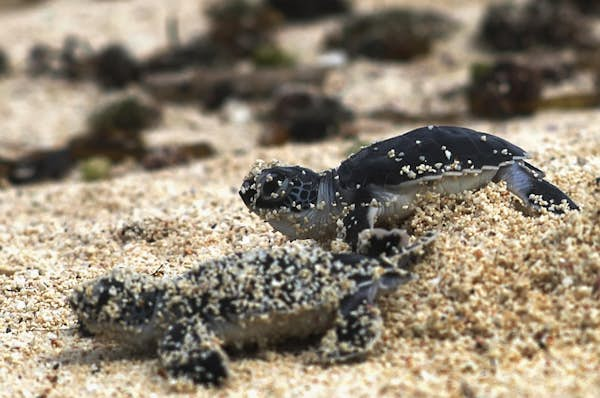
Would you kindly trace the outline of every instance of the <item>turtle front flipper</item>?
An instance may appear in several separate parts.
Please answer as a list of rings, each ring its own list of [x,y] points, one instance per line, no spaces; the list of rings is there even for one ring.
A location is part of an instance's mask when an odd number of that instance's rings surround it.
[[[381,255],[392,256],[401,252],[404,248],[408,246],[409,241],[409,237],[406,231],[402,229],[394,229],[388,230],[380,228],[372,228],[361,231],[358,236],[358,240],[356,252],[371,257],[375,257]]]
[[[363,230],[373,228],[375,224],[377,216],[377,208],[370,205],[374,198],[366,189],[361,189],[354,193],[351,203],[344,210],[344,214],[341,225],[338,225],[338,237],[342,236],[345,242],[351,246],[352,250],[356,250],[359,240],[359,235]]]
[[[362,358],[368,354],[380,338],[383,325],[379,309],[365,299],[355,303],[354,297],[349,297],[347,303],[350,304],[350,308],[343,302],[336,319],[334,327],[328,331],[322,339],[317,351],[318,361],[324,364],[349,361]]]
[[[527,208],[537,211],[544,207],[553,213],[562,214],[566,210],[579,210],[579,206],[560,189],[542,178],[543,176],[538,169],[536,169],[524,162],[518,162],[501,168],[495,176],[494,181],[506,181],[508,189],[514,194],[522,200]]]
[[[161,363],[172,377],[185,377],[196,383],[218,385],[223,383],[229,374],[227,357],[218,343],[215,335],[207,329],[206,325],[199,318],[184,318],[169,326],[169,327],[158,347],[158,353]]]

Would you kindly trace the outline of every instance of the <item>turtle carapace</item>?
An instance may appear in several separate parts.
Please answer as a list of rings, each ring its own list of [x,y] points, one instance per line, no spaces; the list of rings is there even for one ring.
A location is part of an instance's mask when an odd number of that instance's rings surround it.
[[[256,165],[245,179],[239,192],[247,207],[270,223],[274,228],[292,239],[307,238],[330,240],[340,235],[354,247],[359,233],[364,229],[373,228],[378,221],[399,221],[410,214],[417,194],[429,190],[442,193],[456,193],[481,187],[491,182],[505,181],[509,190],[519,198],[528,209],[537,210],[544,208],[551,212],[558,213],[580,209],[564,192],[544,179],[544,173],[525,161],[527,154],[523,149],[499,137],[462,127],[444,126],[427,126],[365,147],[345,160],[336,168],[318,173],[300,166]]]
[[[269,250],[261,249],[235,254],[203,263],[176,278],[161,280],[120,268],[76,289],[70,297],[70,302],[83,331],[142,349],[155,348],[161,364],[170,376],[186,378],[198,383],[222,384],[230,373],[227,356],[223,348],[273,345],[284,340],[321,337],[320,343],[308,360],[325,364],[359,359],[368,354],[380,339],[383,324],[376,300],[382,293],[392,292],[413,278],[411,268],[424,253],[423,249],[435,239],[435,232],[427,233],[410,245],[405,231],[395,230],[381,234],[375,229],[360,234],[359,253],[333,253],[318,247],[294,242]]]

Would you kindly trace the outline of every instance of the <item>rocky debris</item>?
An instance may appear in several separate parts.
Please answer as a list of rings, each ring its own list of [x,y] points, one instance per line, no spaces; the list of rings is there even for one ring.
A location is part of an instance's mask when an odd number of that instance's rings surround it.
[[[94,70],[93,50],[87,41],[75,35],[66,36],[61,47],[57,48],[52,47],[44,43],[36,43],[30,50],[28,55],[26,71],[31,77],[47,76],[55,78],[63,78],[69,80],[78,80],[92,77]]]
[[[21,7],[25,7],[35,5],[43,2],[46,0],[3,0],[1,1],[0,2],[0,9],[6,8]]]
[[[200,142],[185,145],[175,146],[168,146],[149,149],[141,161],[143,167],[147,170],[156,170],[169,167],[187,164],[196,159],[201,159],[210,157],[216,154],[215,148],[209,143]]]
[[[327,37],[325,46],[331,49],[341,49],[345,51],[352,57],[362,56],[380,60],[393,60],[406,61],[430,52],[435,41],[448,35],[456,29],[457,24],[446,16],[432,11],[415,10],[395,8],[364,15],[351,17],[345,21],[340,30]]]
[[[145,59],[137,60],[122,44],[112,43],[99,50],[95,50],[85,40],[73,35],[67,36],[61,48],[56,48],[40,43],[31,48],[28,59],[28,73],[32,76],[44,75],[72,80],[85,79],[95,80],[100,86],[109,89],[118,89],[140,80],[143,76],[160,72],[179,71],[192,67],[224,67],[243,59],[250,60],[258,67],[291,67],[295,62],[294,57],[283,50],[276,44],[273,33],[283,20],[282,14],[266,4],[249,0],[232,0],[224,2],[216,2],[205,11],[210,21],[207,34],[197,36],[184,43],[180,43],[178,39],[172,40],[170,46],[157,52]],[[178,37],[177,31],[172,35]]]
[[[545,83],[550,84],[557,84],[576,77],[578,73],[591,68],[582,64],[581,60],[582,54],[578,53],[576,54],[567,50],[562,51],[537,49],[521,53],[505,54],[497,58],[497,61],[508,63],[515,63],[521,65],[525,65],[537,71]],[[582,52],[586,54],[589,52]]]
[[[215,2],[206,12],[210,20],[210,25],[208,36],[211,41],[230,54],[232,58],[248,57],[252,55],[257,48],[273,43],[272,33],[280,24],[282,20],[281,14],[261,2],[246,0],[230,0],[221,2]]]
[[[252,61],[257,67],[292,67],[295,62],[294,57],[283,50],[276,44],[273,33],[283,19],[281,14],[266,4],[249,0],[232,0],[224,2],[216,2],[205,11],[210,21],[207,34],[197,36],[184,43],[180,43],[178,39],[172,40],[170,46],[157,52],[145,59],[137,60],[122,44],[112,43],[99,50],[93,49],[88,42],[76,36],[72,35],[66,37],[61,48],[56,48],[40,43],[31,48],[27,63],[27,71],[32,76],[48,76],[73,80],[85,79],[94,80],[101,86],[107,89],[120,89],[149,75],[162,72],[179,71],[192,67],[230,67],[231,64],[244,59]]]
[[[3,172],[3,176],[10,182],[14,184],[19,184],[34,183],[49,180],[55,180],[64,178],[74,165],[74,161],[69,150],[65,149],[51,149],[53,150],[37,151],[14,161],[6,160],[0,161],[5,166],[0,168]]]
[[[526,65],[538,71],[544,81],[550,84],[555,84],[572,78],[580,68],[577,64],[577,60],[572,53],[546,52],[533,51],[517,55],[513,58],[518,63]]]
[[[401,123],[443,125],[453,125],[460,124],[460,121],[465,117],[464,113],[459,110],[450,109],[446,112],[425,112],[413,113],[405,110],[392,104],[386,104],[371,110],[365,115],[368,117],[379,121],[384,120],[389,122],[399,124]]]
[[[45,44],[37,43],[29,51],[27,59],[27,72],[30,76],[35,77],[44,75],[55,74],[59,67],[58,67],[55,53],[51,47]]]
[[[140,158],[145,154],[145,147],[141,131],[155,125],[161,120],[161,111],[155,104],[135,96],[127,96],[117,99],[101,107],[90,115],[88,122],[88,132],[70,141],[69,147],[74,157],[78,159],[96,156],[102,156],[117,162],[127,157]]]
[[[563,48],[568,47],[585,48],[594,47],[596,43],[591,35],[592,27],[589,20],[571,2],[551,0],[531,0],[524,4],[518,4],[512,1],[490,5],[483,18],[480,28],[481,41],[492,49],[500,51],[520,51],[541,46],[555,48]]]
[[[4,50],[0,49],[0,77],[9,73],[11,68],[10,65],[10,61],[8,55]]]
[[[327,75],[327,68],[304,67],[292,69],[280,68],[263,68],[252,71],[247,71],[229,68],[216,69],[200,68],[183,72],[154,74],[146,76],[142,83],[144,89],[157,99],[178,102],[196,102],[210,109],[218,109],[229,99],[233,98],[249,100],[270,98],[276,90],[284,84],[293,83],[300,83],[317,86],[321,86]]]
[[[109,102],[102,106],[97,110],[93,112],[89,118],[89,130],[92,135],[109,134],[114,134],[120,132],[134,135],[138,134],[143,130],[155,125],[161,119],[161,113],[157,105],[149,101],[133,95],[128,95]]]
[[[63,179],[79,161],[83,180],[93,180],[109,176],[104,162],[109,162],[108,168],[110,172],[110,162],[118,161],[128,158],[141,159],[144,155],[146,150],[141,131],[159,122],[161,113],[160,109],[150,102],[134,96],[127,96],[115,100],[103,106],[89,116],[87,132],[73,138],[62,148],[37,151],[15,160],[0,160],[0,172],[10,182],[16,184],[34,183],[49,180]],[[98,159],[102,159],[102,165]]]
[[[96,52],[87,41],[79,37],[71,35],[66,37],[61,48],[53,48],[45,44],[39,43],[35,45],[30,49],[27,61],[27,73],[31,76],[49,76],[55,78],[61,78],[69,80],[80,80],[87,79],[97,81],[100,86],[109,89],[122,88],[140,79],[141,73],[141,68],[138,62],[129,52],[126,48],[119,44],[110,44]]]
[[[286,19],[293,20],[308,20],[342,13],[346,13],[351,10],[351,6],[348,1],[344,0],[268,0],[267,4],[275,9],[282,14]]]
[[[502,118],[519,115],[527,115],[539,110],[556,109],[563,110],[593,108],[600,106],[600,83],[590,89],[579,87],[577,91],[571,90],[564,91],[564,81],[571,79],[579,79],[592,80],[589,66],[580,65],[578,59],[565,54],[552,54],[535,52],[530,54],[521,54],[509,57],[504,57],[493,64],[474,64],[471,69],[471,79],[467,92],[469,107],[472,114],[479,116],[494,118]]]
[[[158,52],[142,62],[143,73],[152,73],[183,70],[189,67],[206,67],[229,66],[237,61],[245,59],[253,62],[258,66],[293,66],[294,60],[292,56],[279,48],[273,36],[275,30],[283,20],[283,16],[273,8],[263,2],[247,0],[231,0],[222,2],[215,2],[205,11],[209,21],[209,28],[206,34],[197,36],[182,44],[174,39],[169,47]]]
[[[113,164],[128,159],[136,160],[142,167],[152,170],[189,163],[193,160],[212,156],[216,152],[212,145],[202,142],[154,148],[147,146],[141,132],[158,124],[161,119],[161,110],[156,104],[139,96],[127,95],[106,103],[90,115],[86,132],[71,139],[63,148],[37,151],[15,160],[7,159],[0,159],[0,178],[4,178],[14,184],[36,183],[41,181],[63,179],[77,164],[81,179],[85,181],[94,181],[111,177]]]
[[[181,70],[189,67],[210,66],[214,66],[218,65],[222,58],[218,47],[208,37],[202,36],[197,36],[185,43],[178,43],[156,53],[152,55],[142,62],[142,67],[143,73],[152,73]]]
[[[284,143],[288,141],[305,142],[317,141],[333,135],[345,134],[350,135],[352,130],[350,124],[354,117],[353,112],[343,104],[337,98],[326,95],[313,88],[304,86],[288,86],[276,93],[273,107],[269,113],[270,128],[261,138],[261,145],[275,145]]]
[[[79,80],[91,75],[93,66],[93,50],[90,44],[86,41],[76,36],[70,35],[65,38],[62,47],[58,53],[58,59],[60,64],[58,73],[68,80]]]
[[[594,0],[545,0],[553,4],[558,4],[565,3],[574,7],[583,13],[588,14],[596,14],[600,13],[600,3]]]
[[[99,84],[105,88],[122,88],[126,86],[130,83],[139,80],[141,73],[140,67],[137,60],[132,56],[126,48],[118,44],[112,44],[104,48],[94,57],[95,71],[95,77]]]
[[[477,116],[496,118],[502,118],[517,115],[532,114],[538,107],[542,92],[542,77],[538,70],[515,62],[507,61],[501,61],[492,65],[480,64],[473,65],[471,69],[471,81],[468,90],[468,101],[471,113]]]

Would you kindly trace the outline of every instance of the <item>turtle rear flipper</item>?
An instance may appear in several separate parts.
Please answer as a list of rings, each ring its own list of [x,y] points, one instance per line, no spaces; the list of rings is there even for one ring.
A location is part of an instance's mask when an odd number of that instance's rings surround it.
[[[552,212],[559,214],[564,213],[565,207],[562,203],[566,203],[569,210],[579,210],[579,206],[567,195],[557,187],[542,178],[538,169],[530,168],[528,164],[524,162],[520,162],[501,168],[495,176],[494,181],[506,181],[508,189],[514,194],[522,200],[527,208],[538,211],[542,208],[545,208]]]
[[[318,362],[325,364],[344,362],[360,359],[369,353],[380,339],[383,326],[380,312],[378,308],[370,303],[366,299],[353,304],[349,307],[342,302],[342,306],[338,312],[334,327],[325,334],[321,341],[317,351],[318,358]],[[352,302],[354,297],[349,298]]]
[[[214,334],[207,329],[205,324],[197,318],[188,319],[184,318],[170,325],[158,348],[158,354],[162,364],[170,375],[174,377],[185,377],[199,384],[221,385],[229,375],[227,356],[220,347]]]
[[[406,231],[402,229],[394,229],[388,230],[380,228],[369,228],[371,229],[366,229],[358,234],[357,253],[372,257],[375,257],[381,255],[391,256],[400,253],[404,248],[408,246],[409,241],[409,237]]]

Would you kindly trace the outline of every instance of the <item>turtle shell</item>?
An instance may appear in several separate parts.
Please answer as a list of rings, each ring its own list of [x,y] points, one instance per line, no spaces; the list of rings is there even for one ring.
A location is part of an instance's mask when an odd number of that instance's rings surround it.
[[[429,126],[416,129],[399,136],[375,143],[362,149],[341,163],[337,170],[340,186],[347,189],[359,188],[370,185],[391,186],[422,180],[431,180],[440,178],[444,175],[462,175],[470,173],[479,173],[483,170],[497,169],[518,160],[526,158],[527,154],[524,150],[497,136],[462,127],[446,126]]]

